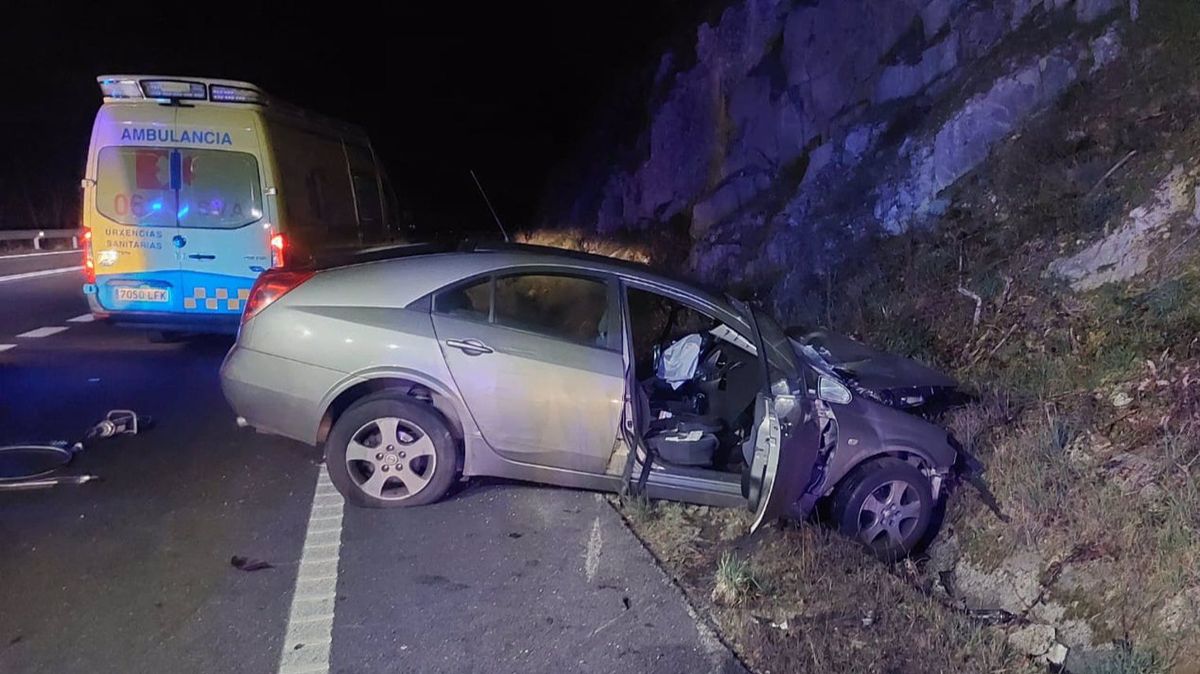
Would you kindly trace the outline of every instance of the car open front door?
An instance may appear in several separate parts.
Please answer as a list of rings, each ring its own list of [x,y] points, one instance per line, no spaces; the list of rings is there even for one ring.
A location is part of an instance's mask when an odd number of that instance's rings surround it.
[[[819,448],[819,428],[803,384],[799,367],[787,338],[774,320],[746,309],[754,328],[757,350],[766,383],[756,399],[754,430],[747,441],[749,470],[747,491],[748,507],[756,513],[750,529],[755,532],[766,522],[782,517],[805,490],[811,479]]]

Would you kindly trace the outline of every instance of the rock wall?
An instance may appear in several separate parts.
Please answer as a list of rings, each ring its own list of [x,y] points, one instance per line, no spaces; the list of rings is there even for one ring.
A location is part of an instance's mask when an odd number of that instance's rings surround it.
[[[778,298],[827,267],[857,239],[872,232],[898,232],[941,214],[950,205],[938,195],[984,160],[992,147],[1079,80],[1120,54],[1120,34],[1110,26],[1124,11],[1123,0],[746,0],[730,5],[713,25],[703,24],[696,33],[694,62],[681,70],[673,53],[663,56],[647,124],[636,144],[638,161],[597,171],[594,156],[585,182],[554,189],[580,195],[564,212],[547,213],[547,224],[579,226],[605,233],[686,236],[691,250],[688,266],[697,275],[736,284],[770,286]]]

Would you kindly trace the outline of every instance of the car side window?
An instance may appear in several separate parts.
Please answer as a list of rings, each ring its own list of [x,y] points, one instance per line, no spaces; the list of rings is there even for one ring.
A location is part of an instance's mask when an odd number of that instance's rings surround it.
[[[603,281],[571,276],[547,274],[523,274],[498,277],[495,284],[494,319],[497,324],[592,346],[605,347],[608,343],[608,287]]]
[[[434,311],[458,318],[483,322],[489,322],[491,299],[491,278],[487,277],[476,282],[452,288],[437,295],[434,304]]]

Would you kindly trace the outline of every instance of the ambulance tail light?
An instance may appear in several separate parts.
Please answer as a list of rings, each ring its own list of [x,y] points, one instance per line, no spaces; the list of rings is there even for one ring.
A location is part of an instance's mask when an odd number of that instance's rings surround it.
[[[272,268],[280,268],[284,266],[285,262],[285,255],[287,244],[286,238],[280,233],[273,234],[269,240],[271,255],[271,264]]]
[[[261,274],[252,286],[241,320],[244,324],[271,304],[312,277],[313,271],[299,271],[272,269]]]
[[[95,266],[93,254],[92,241],[92,232],[90,227],[83,227],[82,232],[83,263],[85,283],[94,284],[96,280]]]

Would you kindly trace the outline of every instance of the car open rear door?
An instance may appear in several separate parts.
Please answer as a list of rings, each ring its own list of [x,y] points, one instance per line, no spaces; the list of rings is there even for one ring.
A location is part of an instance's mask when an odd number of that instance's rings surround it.
[[[765,523],[783,516],[804,491],[811,479],[819,448],[819,429],[802,381],[799,367],[786,336],[770,318],[764,318],[768,325],[761,325],[757,314],[742,305],[742,309],[753,325],[758,355],[764,378],[764,387],[756,399],[754,430],[747,441],[749,470],[747,492],[748,507],[756,514],[749,530],[756,531]]]

